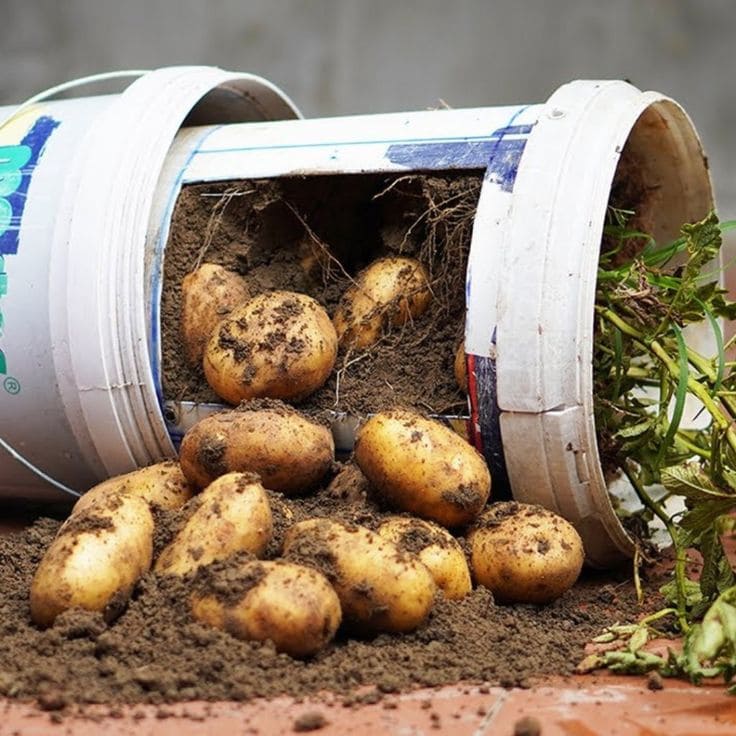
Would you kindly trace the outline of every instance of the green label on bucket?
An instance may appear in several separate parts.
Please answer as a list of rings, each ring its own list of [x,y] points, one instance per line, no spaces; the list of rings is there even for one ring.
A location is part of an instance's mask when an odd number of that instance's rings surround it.
[[[39,116],[19,141],[16,137],[12,144],[0,146],[0,300],[7,296],[9,288],[9,279],[5,263],[5,256],[17,254],[20,240],[20,229],[32,176],[51,133],[59,126],[59,122],[49,116]],[[2,383],[3,388],[8,394],[15,395],[21,392],[20,382],[9,374],[8,358],[4,349],[0,347],[0,377],[4,377]],[[22,115],[20,120],[11,117],[5,124],[0,124],[0,139],[5,143],[9,137],[11,141],[22,123]],[[0,301],[0,339],[5,335],[7,324]]]
[[[52,132],[58,127],[60,122],[49,116],[38,117],[18,144],[0,146],[0,255],[8,255],[17,253],[19,242],[19,234],[21,222],[33,173],[44,150],[47,141]],[[0,127],[0,138],[4,138],[3,131]]]

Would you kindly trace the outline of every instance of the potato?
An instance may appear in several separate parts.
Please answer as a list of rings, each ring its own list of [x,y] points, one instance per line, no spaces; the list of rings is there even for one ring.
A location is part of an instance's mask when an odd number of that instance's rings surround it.
[[[284,556],[296,562],[315,567],[323,573],[334,587],[340,600],[344,618],[359,629],[371,632],[409,632],[423,623],[429,614],[435,598],[435,583],[429,571],[415,556],[399,550],[397,546],[366,528],[324,519],[309,519],[293,525],[286,533],[284,545]]]
[[[239,639],[263,641],[271,640],[277,650],[295,657],[307,657],[322,649],[333,637],[341,621],[341,610],[338,596],[325,577],[314,569],[279,560],[244,562],[235,570],[226,566],[219,569],[208,569],[191,597],[191,608],[194,618],[201,622],[226,631]]]
[[[572,525],[556,514],[539,506],[512,502],[502,502],[490,506],[477,521],[468,537],[471,547],[471,567],[476,581],[492,591],[497,601],[504,603],[547,603],[562,595],[575,583],[581,570],[584,558],[582,540]]]
[[[238,551],[246,551],[256,555],[262,554],[271,539],[272,531],[272,517],[266,493],[256,476],[244,473],[229,473],[218,478],[188,504],[185,510],[191,508],[192,512],[183,527],[168,546],[164,548],[155,564],[155,571],[161,574],[184,575],[216,560],[224,559]]]
[[[111,478],[95,486],[78,499],[72,510],[73,515],[87,508],[101,497],[123,492],[138,496],[154,506],[168,510],[173,510],[181,507],[193,496],[192,488],[182,472],[180,465],[174,461],[165,461],[129,473]]]
[[[154,522],[148,503],[143,498],[122,494],[109,497],[101,497],[67,519],[42,559],[32,581],[30,591],[30,608],[32,621],[41,626],[50,626],[60,613],[74,607],[102,613],[108,621],[119,614],[127,601],[137,580],[150,569],[152,557]]]
[[[222,474],[233,471],[249,471],[259,474],[264,487],[290,495],[308,492],[316,487],[330,468],[334,459],[334,442],[330,429],[312,421],[287,405],[275,404],[269,407],[226,411],[209,416],[197,423],[185,434],[180,449],[180,463],[185,476],[198,487],[203,487]]]
[[[206,344],[220,321],[229,315],[232,310],[248,301],[252,295],[244,279],[239,275],[217,264],[205,263],[185,277],[182,282],[181,333],[187,359],[192,365],[199,365],[202,360]]]
[[[471,577],[466,558],[462,548],[458,542],[446,529],[430,522],[414,518],[402,517],[393,517],[382,522],[378,530],[380,536],[394,543],[399,549],[416,555],[421,562],[428,568],[438,588],[442,590],[446,599],[460,599],[469,593],[472,589]]]
[[[313,299],[303,294],[281,291],[274,291],[256,297],[232,312],[217,328],[206,346],[203,363],[206,380],[218,395],[230,403],[237,404],[244,400],[261,397],[279,398],[294,401],[301,400],[322,386],[332,372],[337,354],[337,337],[333,326],[325,310]]]
[[[468,381],[467,366],[464,342],[461,342],[456,351],[454,362],[454,374],[458,386],[464,393],[468,393]]]
[[[358,466],[351,462],[342,465],[329,484],[325,491],[325,497],[338,502],[342,502],[355,508],[364,506],[371,493],[370,484]]]
[[[376,260],[358,275],[354,284],[345,292],[336,310],[333,320],[340,344],[365,349],[376,343],[389,326],[401,325],[425,312],[430,303],[431,295],[427,274],[421,263],[415,259],[390,257]]]
[[[404,409],[394,409],[376,414],[359,428],[354,452],[356,461],[367,478],[389,505],[450,527],[467,524],[477,516],[488,500],[491,484],[490,474],[483,458],[468,442],[450,429],[435,421]]]

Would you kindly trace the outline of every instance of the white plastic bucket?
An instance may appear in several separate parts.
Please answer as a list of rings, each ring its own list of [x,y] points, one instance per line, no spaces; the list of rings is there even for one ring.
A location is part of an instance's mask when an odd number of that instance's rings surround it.
[[[646,184],[660,192],[650,218],[652,234],[663,241],[675,235],[682,222],[702,217],[712,206],[711,184],[698,137],[688,117],[676,103],[657,93],[644,93],[624,82],[577,81],[561,87],[545,104],[463,110],[445,110],[314,120],[291,120],[183,128],[168,147],[185,112],[163,132],[152,123],[146,129],[159,140],[150,173],[141,159],[135,171],[145,175],[146,197],[139,197],[129,167],[113,176],[105,175],[137,152],[136,145],[121,147],[113,160],[88,158],[64,196],[54,237],[57,249],[51,263],[51,303],[60,307],[50,321],[55,373],[46,373],[47,390],[58,379],[62,408],[56,400],[46,417],[73,429],[53,449],[32,444],[39,465],[81,488],[95,480],[173,454],[173,442],[198,418],[221,407],[175,402],[161,393],[159,301],[162,259],[174,202],[183,184],[273,177],[476,169],[485,174],[474,226],[467,280],[466,344],[471,389],[470,424],[472,438],[491,464],[496,489],[508,482],[516,499],[541,503],[571,520],[584,536],[589,563],[606,567],[631,554],[634,546],[612,510],[598,459],[592,407],[592,335],[596,269],[607,204],[616,167],[625,145],[638,157]],[[118,122],[115,113],[89,133],[99,149],[112,128],[120,135],[146,105],[140,105]],[[349,443],[354,417],[335,422],[339,441]],[[59,461],[62,452],[76,453],[77,471]],[[37,433],[23,430],[27,451]],[[25,490],[40,485],[24,472]],[[274,117],[289,117],[288,100]],[[18,486],[20,473],[6,462],[13,479]],[[17,411],[15,422],[25,424],[24,414]],[[0,396],[2,417],[8,397]]]
[[[163,213],[153,211],[160,175],[174,138],[182,126],[297,117],[299,112],[280,90],[259,77],[207,67],[176,67],[150,72],[118,95],[37,104],[0,130],[0,257],[0,357],[0,436],[19,453],[57,481],[82,491],[102,478],[134,468],[173,453],[154,388],[148,345],[153,280],[151,248],[158,242],[148,231],[151,218],[159,222]],[[0,449],[0,493],[23,498],[58,498],[60,494],[12,457]],[[13,109],[0,110],[2,121]]]

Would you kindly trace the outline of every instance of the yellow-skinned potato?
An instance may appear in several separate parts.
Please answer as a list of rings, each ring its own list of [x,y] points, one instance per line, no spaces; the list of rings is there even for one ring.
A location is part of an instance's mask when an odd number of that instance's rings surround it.
[[[472,585],[470,573],[465,555],[459,543],[446,529],[431,522],[415,518],[401,517],[393,517],[383,521],[378,530],[380,536],[394,543],[402,550],[416,555],[431,573],[438,588],[443,591],[445,598],[454,600],[462,598],[472,590]]]
[[[206,346],[203,363],[206,380],[220,397],[232,404],[259,397],[275,398],[296,401],[304,398],[322,386],[332,372],[337,354],[337,336],[327,313],[314,299],[303,294],[281,291],[276,291],[257,296],[235,310],[219,324]]]
[[[216,560],[222,560],[237,552],[244,551],[260,556],[266,548],[272,536],[272,516],[266,492],[256,476],[243,473],[229,473],[218,478],[189,503],[193,506],[193,511],[180,531],[162,552],[156,562],[155,571],[161,574],[184,575]]]
[[[402,551],[394,544],[366,528],[323,519],[310,519],[295,524],[287,531],[284,544],[284,556],[297,562],[315,567],[325,575],[337,592],[345,620],[364,630],[374,632],[411,632],[425,621],[434,602],[436,587],[429,570],[414,556]]]
[[[71,516],[64,524],[44,555],[31,583],[30,596],[31,619],[38,625],[49,627],[60,613],[74,607],[100,612],[109,620],[115,617],[126,603],[137,580],[151,568],[154,522],[148,503],[141,498],[122,494],[107,498],[99,498],[85,509]]]
[[[180,463],[186,477],[198,487],[203,487],[222,474],[233,471],[246,471],[257,473],[265,487],[289,495],[301,494],[314,489],[324,477],[334,460],[334,442],[330,429],[309,419],[287,405],[276,405],[270,408],[241,409],[217,413],[200,421],[186,433],[180,448]]]
[[[584,558],[582,540],[571,524],[556,514],[539,506],[509,502],[492,504],[479,518],[468,536],[471,547],[471,565],[476,581],[492,591],[497,601],[504,603],[547,603],[559,597],[575,583],[581,570]]]
[[[489,470],[483,458],[469,443],[453,431],[438,422],[404,409],[395,409],[375,414],[359,429],[354,452],[356,461],[367,478],[380,494],[393,508],[410,512],[448,527],[463,525],[472,521],[486,504],[490,493],[491,481]]]
[[[249,300],[251,293],[244,279],[235,273],[215,264],[206,263],[184,277],[182,284],[181,331],[187,359],[193,365],[200,365],[206,344],[220,321],[229,315],[232,310]]]
[[[467,366],[464,342],[461,342],[456,351],[454,362],[454,375],[459,388],[466,394],[468,391],[468,383]]]
[[[427,273],[420,262],[412,258],[392,257],[377,259],[358,275],[354,284],[345,292],[336,310],[333,320],[340,344],[344,344],[361,349],[365,349],[376,343],[389,325],[401,325],[425,312],[432,298]]]
[[[75,504],[71,514],[76,514],[96,502],[99,498],[122,492],[137,496],[145,500],[151,505],[167,510],[174,510],[184,505],[193,495],[192,487],[184,475],[179,464],[174,461],[166,461],[125,474],[114,477],[95,486],[84,494]]]
[[[306,657],[316,653],[332,639],[341,621],[341,611],[339,599],[324,575],[313,569],[281,560],[244,562],[235,574],[232,569],[209,570],[205,582],[191,595],[191,607],[194,618],[201,622],[226,631],[239,639],[260,641],[271,640],[277,650],[295,657]],[[227,590],[227,596],[218,595],[217,588]]]

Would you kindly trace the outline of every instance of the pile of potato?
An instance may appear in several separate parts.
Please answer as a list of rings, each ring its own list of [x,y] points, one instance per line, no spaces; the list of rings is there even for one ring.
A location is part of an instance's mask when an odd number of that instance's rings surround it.
[[[358,430],[347,496],[366,492],[389,513],[375,529],[328,518],[300,518],[289,499],[326,488],[336,466],[331,430],[279,400],[299,401],[321,386],[333,370],[339,344],[368,350],[390,326],[401,324],[426,310],[432,297],[427,275],[418,260],[385,257],[361,272],[343,297],[332,319],[318,303],[306,295],[279,291],[252,296],[242,277],[207,263],[183,281],[183,333],[188,360],[202,363],[207,382],[229,403],[267,398],[204,418],[184,436],[178,462],[169,461],[100,483],[80,499],[39,565],[29,593],[32,621],[48,627],[62,611],[75,607],[99,611],[110,621],[123,609],[137,581],[151,569],[158,575],[180,576],[188,585],[192,618],[246,640],[271,640],[278,650],[299,658],[315,654],[333,638],[341,624],[356,632],[409,632],[426,621],[439,594],[452,601],[468,594],[474,583],[489,587],[499,602],[551,602],[576,581],[583,562],[582,541],[570,524],[543,508],[510,503],[488,505],[492,481],[484,459],[470,444],[443,424],[402,408],[370,416]],[[156,508],[179,511],[182,521],[172,541],[153,559]],[[287,527],[282,538],[274,539],[276,515]]]

